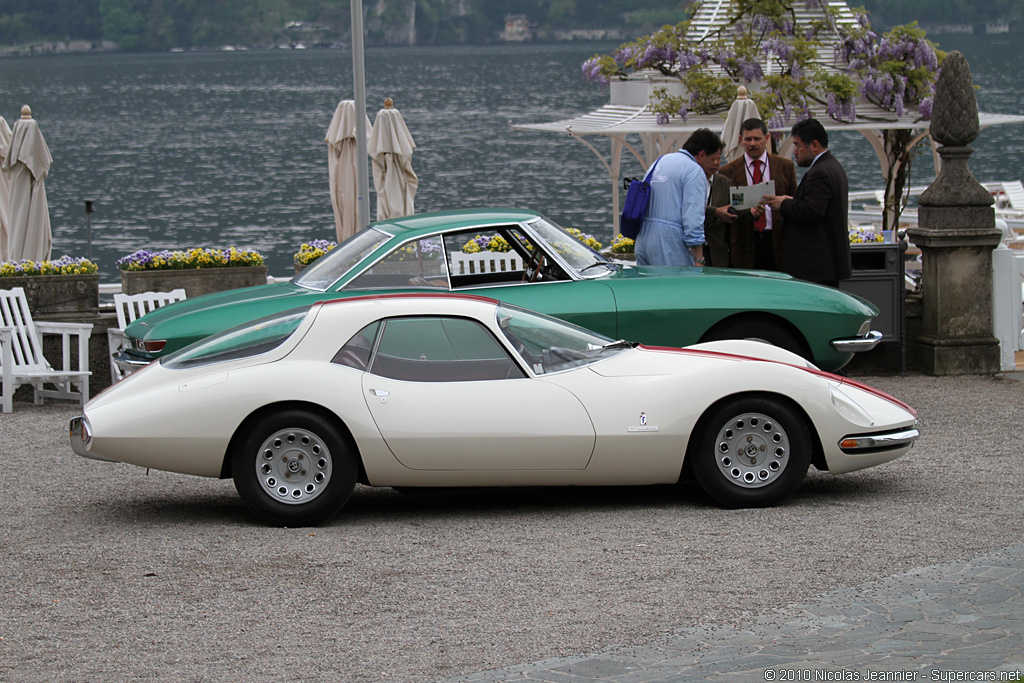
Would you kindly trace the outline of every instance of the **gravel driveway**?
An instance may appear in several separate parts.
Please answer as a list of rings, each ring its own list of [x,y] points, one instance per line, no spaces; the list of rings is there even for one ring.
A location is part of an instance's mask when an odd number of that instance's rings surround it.
[[[1018,542],[1024,535],[1021,486],[1024,477],[1024,450],[1017,434],[1024,424],[1024,383],[1004,377],[865,378],[918,408],[923,436],[910,455],[887,465],[837,477],[813,471],[795,497],[779,508],[730,512],[713,508],[693,486],[628,489],[576,489],[439,492],[413,496],[361,487],[340,516],[316,529],[275,529],[259,526],[247,515],[230,481],[208,480],[77,458],[67,445],[66,424],[78,409],[70,404],[16,404],[13,415],[0,415],[0,460],[4,477],[0,512],[0,681],[426,681],[617,645],[638,645],[697,624],[741,625],[767,609],[912,568],[968,557]]]

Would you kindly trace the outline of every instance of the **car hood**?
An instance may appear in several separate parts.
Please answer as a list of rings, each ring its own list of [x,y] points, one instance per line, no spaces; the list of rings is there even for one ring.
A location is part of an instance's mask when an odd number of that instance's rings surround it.
[[[181,321],[187,319],[189,342],[240,324],[271,314],[306,305],[331,297],[328,293],[312,291],[290,283],[277,283],[218,292],[186,300],[159,308],[130,324],[126,329],[126,335],[139,339],[163,339],[178,336],[182,331]]]
[[[723,276],[781,280],[793,280],[793,276],[777,271],[747,270],[740,269],[707,267],[701,268],[678,266],[640,266],[628,265],[610,274],[606,279],[626,279],[656,277],[676,276],[702,278]]]
[[[681,349],[675,348],[642,346],[590,367],[595,373],[608,377],[632,376],[675,375],[702,370],[715,365],[748,361],[762,361],[782,363],[803,368],[812,367],[805,359],[784,349],[760,342],[743,340],[728,340],[694,345]]]

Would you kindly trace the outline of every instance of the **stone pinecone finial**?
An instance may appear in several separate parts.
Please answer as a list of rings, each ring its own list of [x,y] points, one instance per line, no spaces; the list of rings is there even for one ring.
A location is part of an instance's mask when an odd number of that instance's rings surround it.
[[[933,139],[940,144],[953,147],[964,147],[976,139],[980,131],[977,105],[973,81],[967,60],[960,51],[951,51],[942,63],[941,71],[936,87],[930,130]]]

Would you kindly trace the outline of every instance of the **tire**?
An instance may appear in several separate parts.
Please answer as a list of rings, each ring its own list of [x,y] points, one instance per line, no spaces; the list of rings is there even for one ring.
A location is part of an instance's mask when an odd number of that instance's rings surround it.
[[[760,319],[746,319],[741,318],[731,320],[713,328],[702,341],[721,341],[734,339],[760,341],[779,347],[801,356],[812,362],[813,358],[804,347],[800,339],[782,325],[776,322]]]
[[[702,421],[695,448],[689,454],[693,473],[701,488],[720,505],[727,508],[762,507],[773,505],[796,490],[805,478],[811,459],[811,437],[804,419],[786,404],[774,399],[758,397],[737,398],[721,406]]]
[[[255,423],[255,427],[232,454],[232,472],[236,489],[249,510],[260,519],[272,525],[295,527],[317,525],[330,518],[344,506],[354,489],[357,476],[357,466],[349,445],[336,426],[321,416],[305,411],[293,409],[274,414]]]

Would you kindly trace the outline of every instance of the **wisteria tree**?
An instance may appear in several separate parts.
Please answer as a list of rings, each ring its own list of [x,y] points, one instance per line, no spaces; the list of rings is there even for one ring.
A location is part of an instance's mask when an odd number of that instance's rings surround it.
[[[811,115],[812,107],[822,108],[836,121],[851,123],[872,119],[895,120],[916,109],[916,121],[930,120],[933,90],[943,55],[915,24],[900,26],[881,36],[872,30],[864,10],[853,10],[854,22],[840,21],[840,13],[826,0],[733,0],[723,26],[700,41],[687,40],[690,21],[667,27],[619,47],[613,54],[595,56],[582,65],[585,78],[607,84],[612,78],[626,78],[633,72],[652,70],[680,80],[687,94],[671,95],[666,88],[656,89],[651,104],[661,124],[678,117],[685,121],[689,113],[702,114],[725,113],[734,100],[737,84],[746,84],[763,118],[774,130]],[[906,191],[913,154],[920,139],[910,128],[883,129],[881,139],[887,163],[884,229],[896,224],[906,202]],[[821,19],[798,23],[794,6],[799,2],[819,11]],[[819,58],[820,50],[832,45],[836,58],[827,64]],[[875,104],[871,114],[858,110],[858,102]],[[691,16],[700,10],[699,2],[692,7]]]

